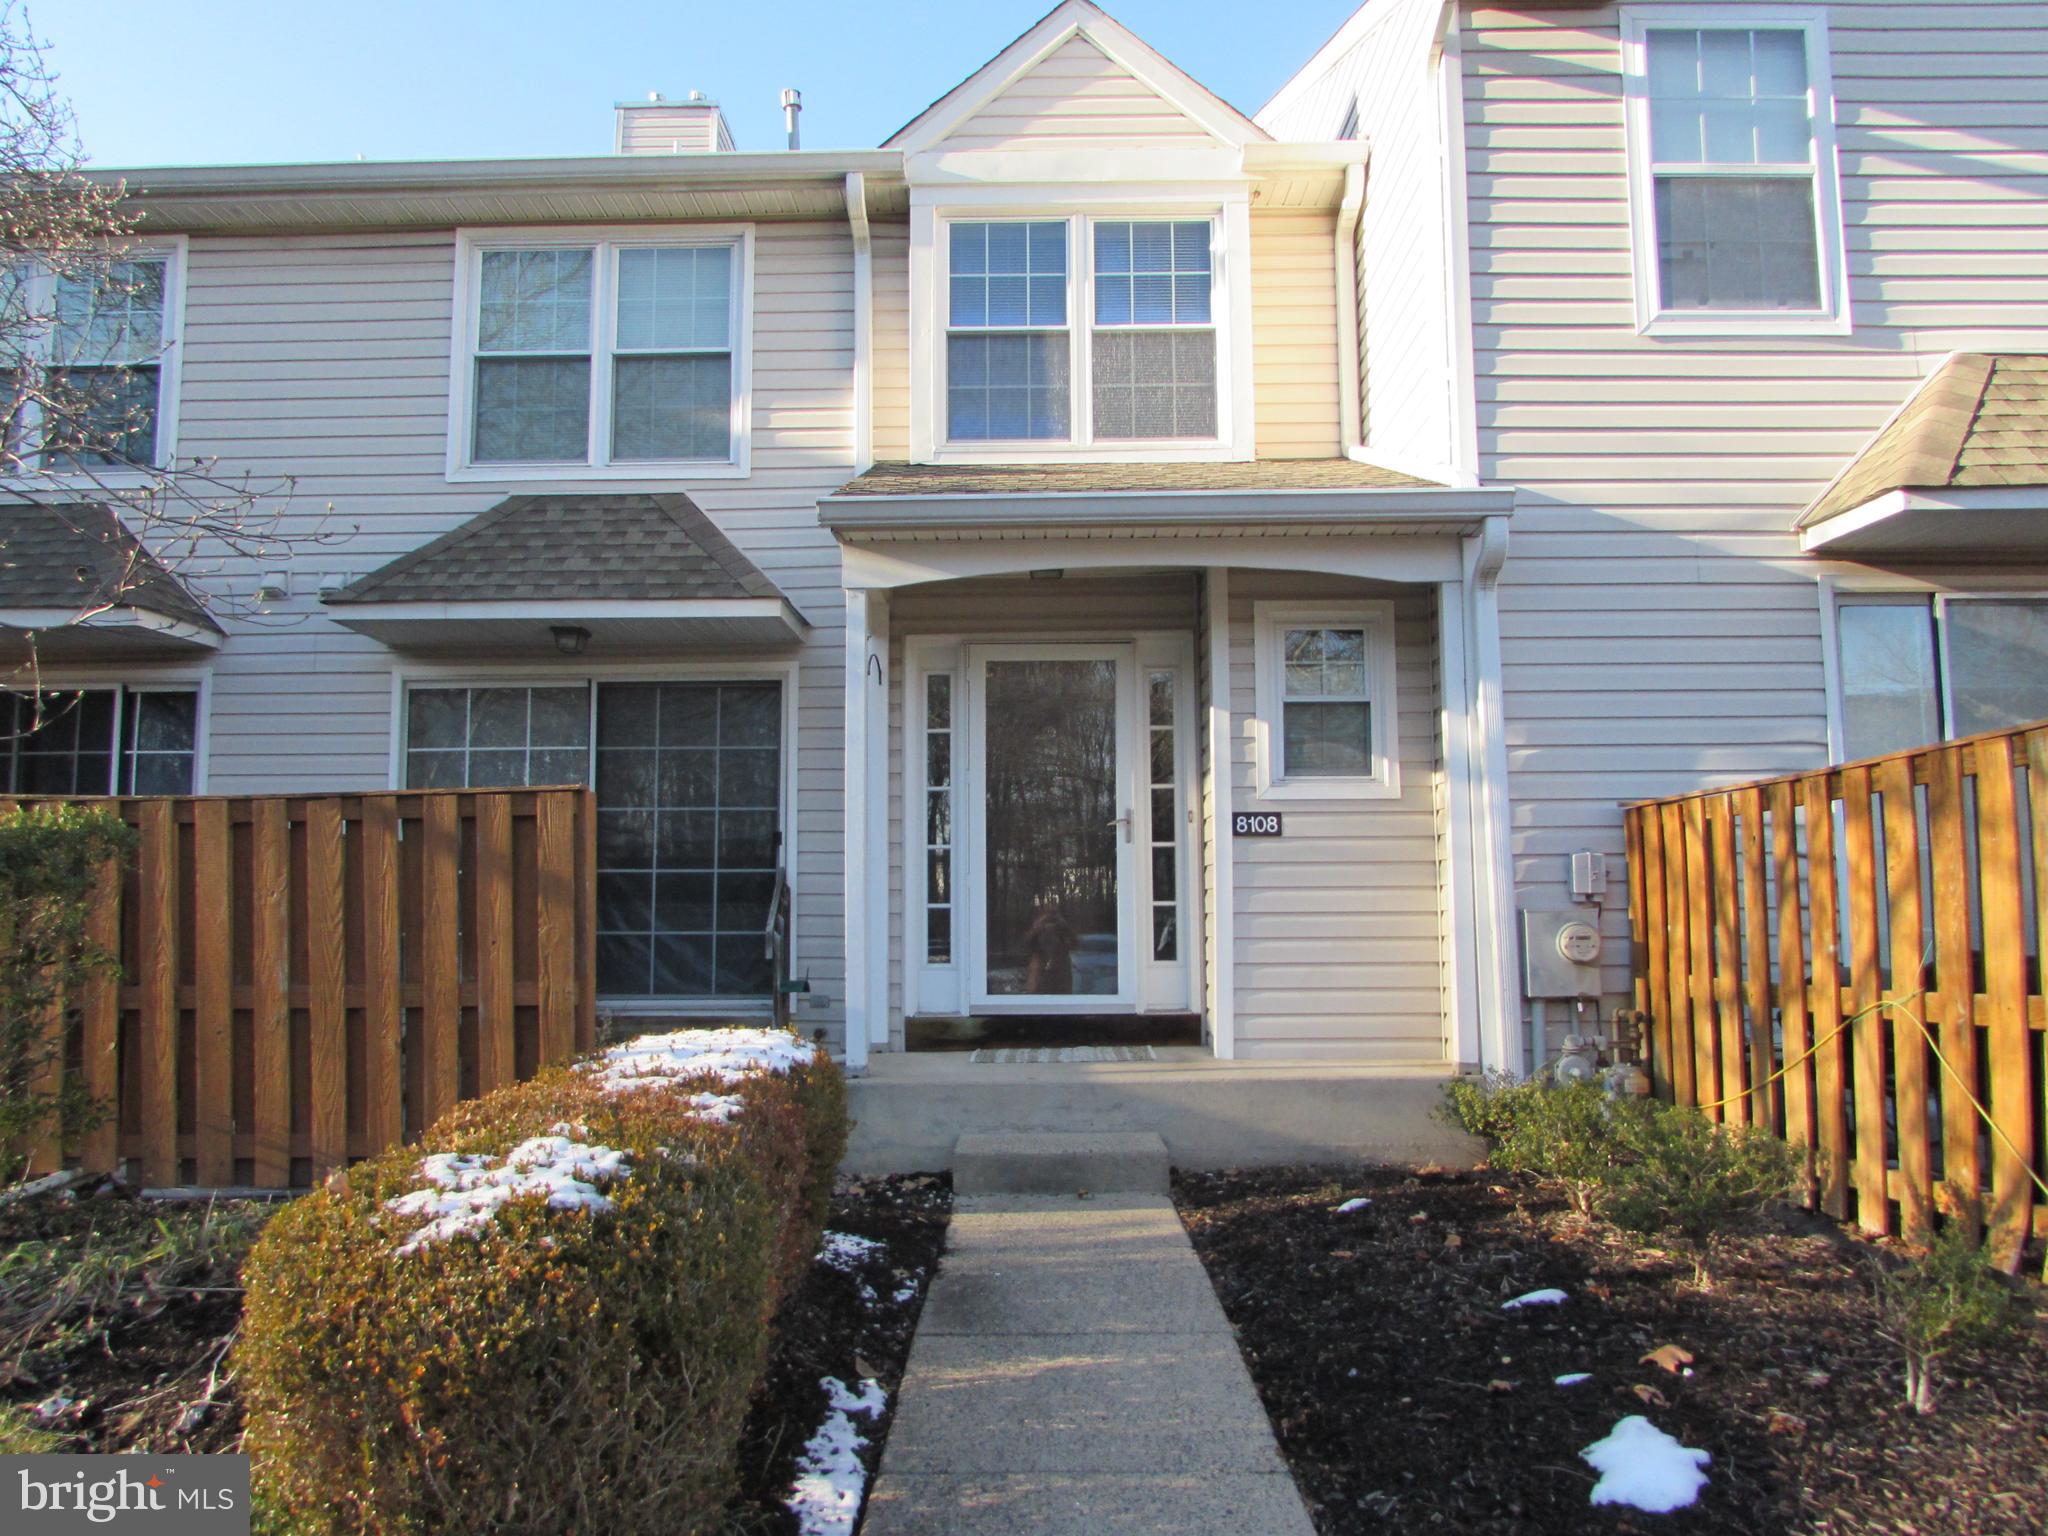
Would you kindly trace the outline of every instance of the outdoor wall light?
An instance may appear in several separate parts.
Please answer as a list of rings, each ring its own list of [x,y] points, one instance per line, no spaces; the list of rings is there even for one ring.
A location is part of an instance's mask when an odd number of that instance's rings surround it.
[[[564,656],[579,656],[584,654],[592,633],[585,627],[574,625],[556,625],[549,627],[557,649]]]

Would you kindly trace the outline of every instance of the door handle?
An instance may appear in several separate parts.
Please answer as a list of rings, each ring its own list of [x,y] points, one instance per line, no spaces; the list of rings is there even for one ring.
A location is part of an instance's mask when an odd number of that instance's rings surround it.
[[[1127,811],[1122,815],[1106,824],[1115,827],[1121,827],[1123,830],[1124,842],[1131,842],[1133,838],[1133,814]]]

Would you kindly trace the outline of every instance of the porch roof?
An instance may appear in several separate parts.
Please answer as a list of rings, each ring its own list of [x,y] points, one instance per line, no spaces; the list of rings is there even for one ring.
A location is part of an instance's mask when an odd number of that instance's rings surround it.
[[[1977,553],[2048,555],[2048,356],[2048,355],[1958,353],[1931,375],[1794,523],[1805,550],[1830,554],[1924,557]]]
[[[167,658],[215,649],[224,637],[220,626],[181,581],[135,537],[113,509],[98,503],[22,503],[0,507],[0,655],[26,657],[29,633],[35,633],[35,654],[44,661]]]
[[[809,626],[785,595],[682,493],[517,495],[324,598],[338,623],[399,648],[551,650],[557,627],[588,630],[590,639],[614,649],[683,645],[720,649],[784,645],[800,640]]]
[[[1156,538],[1164,532],[1203,537],[1443,533],[1471,529],[1484,519],[1512,513],[1513,490],[1451,486],[1378,465],[1343,458],[1206,463],[947,464],[880,463],[820,502],[820,521],[843,539],[869,540],[1041,536]]]

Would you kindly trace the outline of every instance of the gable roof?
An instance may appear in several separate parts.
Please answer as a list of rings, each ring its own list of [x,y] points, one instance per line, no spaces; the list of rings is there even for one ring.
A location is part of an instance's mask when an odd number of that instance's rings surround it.
[[[17,503],[0,507],[0,610],[83,613],[106,608],[135,610],[218,635],[222,629],[193,594],[126,528],[115,511],[99,503]]]
[[[1899,410],[1796,521],[1795,529],[1807,530],[1895,491],[2048,485],[2048,355],[1958,353],[1924,381]]]
[[[1220,141],[1233,146],[1272,138],[1269,133],[1118,23],[1091,0],[1065,0],[986,63],[886,140],[883,147],[911,153],[933,148],[1016,81],[1076,37],[1084,39]]]
[[[781,598],[779,590],[684,493],[573,494],[513,496],[438,538],[360,578],[326,600],[332,604],[594,600],[627,601]]]

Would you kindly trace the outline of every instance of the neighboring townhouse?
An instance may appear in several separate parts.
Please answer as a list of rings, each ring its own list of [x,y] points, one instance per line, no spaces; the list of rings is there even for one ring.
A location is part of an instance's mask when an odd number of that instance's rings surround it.
[[[621,105],[616,155],[594,159],[182,169],[133,173],[163,347],[114,360],[154,402],[154,456],[294,484],[290,567],[272,572],[225,553],[158,575],[89,627],[41,631],[43,680],[84,700],[14,745],[7,790],[242,793],[590,782],[597,796],[598,988],[618,1013],[729,1016],[767,1005],[762,931],[781,871],[792,887],[799,1024],[824,1029],[849,1063],[1007,1023],[1017,1039],[1204,1042],[1222,1057],[1418,1067],[1510,1066],[1627,994],[1620,803],[2048,711],[2042,573],[2042,369],[2019,353],[2048,353],[2048,161],[2038,91],[2048,20],[2032,5],[1512,5],[1370,0],[1254,120],[1228,106],[1086,0],[1067,0],[875,151],[734,151],[715,104],[698,97]],[[65,608],[80,515],[12,509],[0,624],[34,628]],[[1522,912],[1565,962],[1523,999]]]

